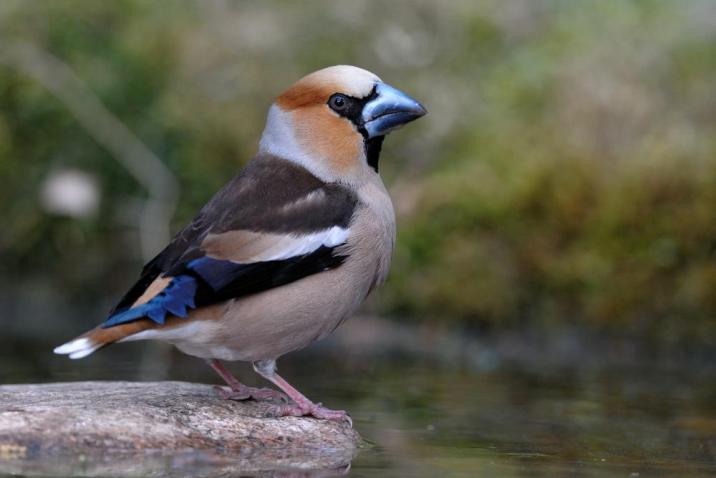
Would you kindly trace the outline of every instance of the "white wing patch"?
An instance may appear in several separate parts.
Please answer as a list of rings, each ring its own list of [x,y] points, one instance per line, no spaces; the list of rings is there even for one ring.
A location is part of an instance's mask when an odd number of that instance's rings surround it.
[[[280,260],[307,254],[315,251],[323,246],[328,247],[334,247],[346,242],[350,230],[335,226],[329,229],[312,234],[297,236],[286,236],[291,239],[282,241],[284,247],[267,256],[264,260]]]
[[[334,226],[317,232],[304,234],[291,233],[287,234],[258,232],[243,230],[236,230],[218,234],[209,234],[202,243],[202,249],[207,256],[217,259],[231,261],[237,263],[249,263],[282,260],[311,253],[323,246],[332,247],[345,243],[349,235],[349,230],[338,226]]]

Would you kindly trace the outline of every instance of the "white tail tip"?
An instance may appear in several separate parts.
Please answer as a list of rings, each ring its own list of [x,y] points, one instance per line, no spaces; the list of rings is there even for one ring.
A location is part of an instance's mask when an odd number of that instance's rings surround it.
[[[85,337],[86,338],[78,338],[57,347],[53,350],[55,354],[64,355],[68,355],[70,359],[80,359],[86,357],[101,347],[90,339]]]

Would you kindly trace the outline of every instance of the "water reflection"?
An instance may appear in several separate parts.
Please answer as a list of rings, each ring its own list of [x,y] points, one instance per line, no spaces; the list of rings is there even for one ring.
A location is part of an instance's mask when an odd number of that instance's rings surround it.
[[[349,409],[356,427],[368,443],[351,465],[329,470],[283,469],[254,469],[230,457],[215,457],[192,452],[166,457],[142,457],[144,476],[337,476],[344,474],[361,477],[392,476],[581,476],[634,477],[657,476],[706,477],[716,474],[716,376],[712,363],[697,367],[664,367],[650,362],[581,367],[578,362],[549,367],[537,366],[528,356],[523,362],[499,363],[483,368],[426,359],[431,353],[415,355],[386,350],[375,353],[326,345],[282,360],[282,373],[303,387],[304,392],[330,407]],[[0,381],[12,381],[92,379],[134,379],[142,348],[129,345],[107,350],[88,362],[45,361],[17,354],[0,358]],[[118,459],[105,457],[98,468],[88,457],[83,471],[65,466],[68,460],[42,465],[28,463],[17,469],[3,462],[1,469],[10,474],[140,476],[129,469],[123,470]],[[217,380],[199,361],[173,354],[169,374],[172,379],[213,382]],[[233,369],[252,385],[260,384],[248,367],[238,366]]]
[[[294,468],[278,465],[274,467],[256,467],[257,462],[251,457],[240,457],[188,450],[173,455],[149,454],[138,456],[123,454],[113,454],[70,456],[57,455],[39,458],[19,459],[0,456],[0,476],[51,476],[118,477],[183,477],[266,476],[292,478],[318,478],[348,475],[350,468],[350,464],[328,469]]]

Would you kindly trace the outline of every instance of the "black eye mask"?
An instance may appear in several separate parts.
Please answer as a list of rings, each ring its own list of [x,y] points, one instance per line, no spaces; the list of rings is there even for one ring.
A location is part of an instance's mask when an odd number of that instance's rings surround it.
[[[362,113],[365,105],[377,96],[376,88],[374,87],[370,94],[363,98],[357,98],[339,93],[332,95],[326,104],[335,112],[341,116],[347,118],[353,123],[364,138],[364,148],[366,155],[368,165],[377,172],[380,152],[384,138],[384,136],[372,138],[368,138],[368,134],[363,125]]]

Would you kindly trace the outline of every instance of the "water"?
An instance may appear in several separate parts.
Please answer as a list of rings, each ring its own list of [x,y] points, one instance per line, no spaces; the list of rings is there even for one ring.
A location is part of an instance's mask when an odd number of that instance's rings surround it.
[[[356,477],[512,476],[647,477],[662,476],[701,477],[716,476],[716,382],[712,367],[655,365],[648,361],[585,367],[575,363],[546,367],[528,357],[522,362],[489,361],[490,366],[471,366],[452,360],[437,360],[431,353],[415,354],[392,350],[374,353],[342,347],[340,342],[284,358],[280,363],[281,372],[308,395],[330,407],[350,410],[356,428],[368,442],[347,469],[297,474],[267,470],[266,476],[332,476],[346,473]],[[131,345],[113,347],[89,361],[70,362],[59,359],[38,360],[38,350],[26,356],[0,356],[0,380],[5,383],[49,380],[106,379],[136,379],[142,348]],[[210,370],[197,360],[171,353],[168,379],[217,382]],[[165,476],[226,476],[203,463],[200,473],[195,460],[166,460]],[[234,365],[233,370],[250,384],[261,384],[248,367]]]

